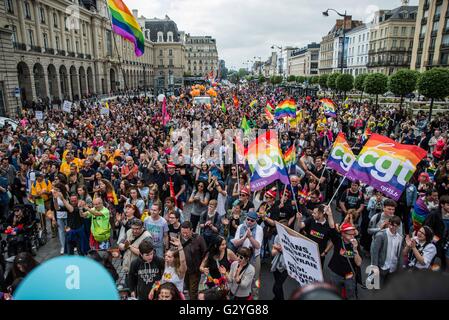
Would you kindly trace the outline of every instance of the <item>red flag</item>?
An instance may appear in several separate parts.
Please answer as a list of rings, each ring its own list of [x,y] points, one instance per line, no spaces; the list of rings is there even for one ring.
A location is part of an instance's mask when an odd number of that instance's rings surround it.
[[[162,117],[163,125],[165,126],[168,121],[170,121],[170,117],[167,111],[166,101],[166,97],[165,96],[163,100],[162,111]]]
[[[233,99],[235,108],[236,107],[240,106],[239,105],[239,101],[236,95],[235,97],[234,95]]]
[[[172,179],[171,175],[169,178],[169,182],[170,196],[171,197],[175,198],[175,200],[176,200],[174,188],[174,184],[172,180]]]

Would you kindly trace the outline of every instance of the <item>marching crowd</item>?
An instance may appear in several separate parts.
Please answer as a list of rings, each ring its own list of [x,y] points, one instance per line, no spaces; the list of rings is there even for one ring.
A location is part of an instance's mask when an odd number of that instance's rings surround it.
[[[17,285],[37,264],[29,234],[35,219],[38,238],[59,238],[60,254],[89,256],[103,264],[117,282],[122,299],[161,300],[203,299],[208,300],[232,299],[239,300],[259,299],[261,265],[268,261],[274,281],[274,299],[285,300],[283,286],[288,277],[279,237],[276,232],[277,221],[318,243],[323,270],[337,297],[357,299],[357,286],[362,284],[362,262],[378,267],[381,285],[387,283],[392,275],[404,269],[430,269],[440,272],[448,271],[449,189],[448,115],[437,116],[429,123],[425,114],[411,115],[401,108],[384,109],[369,102],[346,101],[338,98],[337,118],[326,118],[317,98],[293,96],[302,115],[295,125],[270,121],[262,111],[269,101],[274,104],[290,97],[284,89],[249,85],[241,88],[218,88],[219,95],[212,104],[195,106],[187,92],[167,99],[167,109],[172,119],[165,124],[159,102],[146,97],[124,96],[107,102],[108,113],[99,113],[106,103],[81,101],[71,113],[55,110],[45,113],[45,121],[39,121],[32,110],[25,111],[16,130],[6,125],[0,132],[0,216],[5,254],[0,256],[0,291],[3,299],[11,298]],[[239,129],[244,114],[252,128],[278,129],[282,152],[295,144],[297,164],[289,168],[290,188],[276,182],[257,192],[250,190],[250,173],[246,165],[224,164],[223,160],[193,159],[189,151],[181,149],[174,157],[171,131],[178,129],[192,129],[194,121],[201,121],[201,131]],[[327,206],[343,177],[325,166],[334,138],[343,131],[354,153],[358,154],[363,145],[365,128],[405,144],[415,144],[427,151],[428,156],[422,160],[399,201],[393,201],[371,187],[358,182],[344,181],[332,205]],[[412,223],[412,210],[426,211],[426,217],[417,230]],[[120,281],[112,261],[120,256],[126,280]],[[11,270],[6,272],[5,256],[15,256]],[[214,138],[202,142],[202,149]],[[249,106],[254,99],[258,100],[256,105]]]

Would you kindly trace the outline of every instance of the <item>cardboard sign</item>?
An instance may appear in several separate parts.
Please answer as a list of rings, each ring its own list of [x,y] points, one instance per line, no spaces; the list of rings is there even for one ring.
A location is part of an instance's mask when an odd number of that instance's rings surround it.
[[[41,111],[36,111],[35,114],[35,116],[38,121],[42,121],[44,118],[43,112]]]
[[[283,256],[288,275],[297,281],[302,286],[316,282],[324,282],[319,250],[317,243],[301,235],[289,228],[279,223],[276,223],[276,227],[282,248]]]
[[[71,113],[69,112],[71,112],[72,102],[68,101],[64,101],[62,110],[65,112]]]

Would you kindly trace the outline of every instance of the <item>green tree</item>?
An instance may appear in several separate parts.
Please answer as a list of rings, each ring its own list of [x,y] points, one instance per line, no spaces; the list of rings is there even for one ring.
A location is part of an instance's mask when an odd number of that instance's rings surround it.
[[[320,74],[319,80],[319,84],[321,88],[321,89],[325,89],[328,88],[327,83],[327,79],[328,81],[329,74],[322,74],[321,76]]]
[[[287,81],[290,82],[295,82],[296,78],[294,75],[290,75],[289,77],[288,75]]]
[[[295,80],[296,80],[296,83],[300,83],[300,84],[304,83],[305,79],[305,77],[303,76],[297,76]]]
[[[364,91],[369,94],[373,94],[376,95],[376,107],[378,104],[378,96],[379,94],[383,94],[387,91],[388,87],[388,77],[385,75],[381,73],[372,73],[367,76],[364,82]]]
[[[402,107],[404,96],[412,92],[416,89],[417,81],[419,73],[416,71],[408,69],[401,69],[389,77],[389,91],[401,97],[400,108]]]
[[[320,77],[318,76],[312,76],[310,82],[310,84],[319,84]]]
[[[336,82],[336,86],[337,90],[344,92],[344,99],[346,99],[346,92],[352,90],[353,88],[354,80],[354,76],[353,78],[352,74],[341,74],[337,77]]]
[[[266,82],[266,78],[262,75],[260,75],[258,79],[259,83],[261,84],[265,82]]]
[[[336,84],[336,80],[340,75],[340,73],[333,73],[331,74],[330,74],[328,79],[327,82],[327,87],[331,89],[333,92],[333,96],[337,88]]]
[[[433,107],[434,99],[443,99],[449,96],[449,69],[445,68],[433,68],[422,73],[419,77],[417,82],[417,86],[420,93],[426,97],[431,99],[429,114],[429,124],[431,120],[432,111]]]
[[[356,77],[354,81],[354,88],[359,91],[361,92],[360,101],[362,100],[363,94],[365,88],[364,83],[366,78],[368,74],[364,73],[365,74],[360,74],[357,76]]]

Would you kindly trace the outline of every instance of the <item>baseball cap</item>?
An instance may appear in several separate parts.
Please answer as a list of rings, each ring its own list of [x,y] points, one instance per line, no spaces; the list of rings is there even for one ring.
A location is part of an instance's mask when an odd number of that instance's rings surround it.
[[[351,223],[343,223],[341,226],[340,231],[341,233],[353,230],[357,230],[356,229]]]
[[[254,219],[252,220],[257,220],[258,218],[258,216],[256,212],[251,210],[252,211],[248,211],[247,216],[247,218]]]

